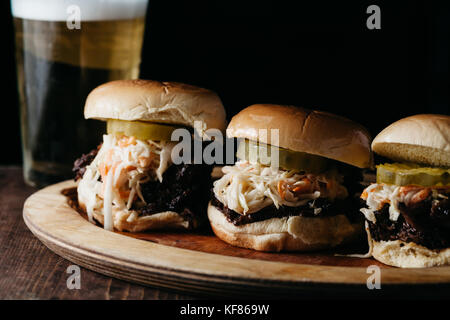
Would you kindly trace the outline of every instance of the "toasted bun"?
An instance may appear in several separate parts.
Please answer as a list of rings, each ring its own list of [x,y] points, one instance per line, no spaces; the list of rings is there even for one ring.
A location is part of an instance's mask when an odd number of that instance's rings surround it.
[[[372,254],[375,259],[385,264],[398,267],[407,268],[418,268],[438,266],[449,265],[450,263],[450,248],[439,250],[432,250],[412,242],[407,243],[399,240],[393,241],[373,241],[373,249]]]
[[[87,98],[84,113],[85,118],[90,118],[104,120],[108,119],[133,120],[184,125],[190,127],[194,127],[194,121],[203,121],[203,128],[196,128],[203,137],[203,131],[212,128],[224,131],[226,126],[225,111],[221,101],[217,94],[209,90],[185,84],[173,82],[163,82],[147,80],[118,80],[103,84],[92,91]]]
[[[140,232],[149,230],[164,229],[189,229],[189,222],[183,219],[181,215],[175,212],[168,211],[157,213],[147,216],[136,217],[130,221],[127,221],[133,212],[132,210],[125,210],[118,212],[114,212],[114,218],[113,225],[115,229],[119,231]],[[102,212],[94,210],[93,214],[93,218],[102,225],[104,225],[104,216]],[[85,203],[79,199],[79,205],[84,211],[86,208]],[[194,227],[198,222],[194,220]]]
[[[421,114],[408,117],[395,122],[386,128],[377,135],[372,144],[372,148],[374,152],[388,158],[398,161],[419,163],[434,166],[450,166],[450,116],[430,114]]]
[[[341,244],[349,242],[361,235],[364,230],[362,224],[351,224],[345,215],[338,215],[330,217],[316,218],[309,218],[297,216],[270,219],[251,223],[240,226],[235,226],[227,220],[223,213],[210,203],[208,207],[208,216],[214,233],[222,240],[232,245],[262,251],[310,251],[335,247]]]
[[[339,161],[362,168],[371,167],[373,162],[370,147],[371,139],[366,129],[360,125],[345,118],[333,114],[291,106],[263,104],[255,104],[246,108],[233,117],[227,129],[227,135],[230,137],[243,138],[292,150],[321,156]],[[270,133],[271,129],[279,129],[279,141],[274,140]],[[259,129],[267,129],[268,134],[261,133]]]

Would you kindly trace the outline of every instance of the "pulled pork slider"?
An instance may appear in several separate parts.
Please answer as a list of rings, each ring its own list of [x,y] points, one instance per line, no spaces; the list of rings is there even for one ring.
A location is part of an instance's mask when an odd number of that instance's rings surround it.
[[[366,219],[371,250],[370,254],[376,259],[386,264],[399,267],[426,267],[450,264],[450,258],[450,141],[450,117],[442,115],[421,114],[402,119],[390,125],[377,135],[372,144],[373,152],[396,162],[377,165],[377,183],[371,185],[364,190],[361,197],[366,203],[366,207],[361,209]]]
[[[74,170],[79,181],[77,189],[79,206],[86,211],[91,222],[97,221],[109,230],[115,229],[135,232],[163,228],[196,228],[202,219],[207,221],[205,213],[208,200],[203,200],[210,189],[211,165],[183,164],[176,165],[172,163],[171,152],[176,142],[171,141],[172,132],[179,128],[186,128],[192,132],[196,131],[200,137],[207,138],[206,130],[212,128],[224,131],[226,126],[224,109],[220,99],[215,93],[206,89],[179,83],[138,80],[121,80],[103,84],[91,92],[87,99],[84,112],[85,118],[99,119],[107,122],[107,133],[103,137],[103,142],[98,148],[83,156],[75,162]]]
[[[232,245],[264,251],[305,251],[330,248],[351,241],[364,233],[363,220],[359,212],[360,204],[358,199],[362,188],[359,183],[362,177],[360,168],[372,167],[372,156],[368,132],[361,126],[345,118],[324,112],[310,110],[293,106],[257,104],[243,110],[233,117],[227,129],[227,136],[240,139],[236,155],[239,160],[232,166],[223,167],[224,177],[214,182],[213,196],[208,208],[208,216],[213,230],[218,237]],[[273,156],[264,157],[272,150],[278,151],[278,166],[272,164]],[[272,128],[278,130],[278,138],[270,133]]]

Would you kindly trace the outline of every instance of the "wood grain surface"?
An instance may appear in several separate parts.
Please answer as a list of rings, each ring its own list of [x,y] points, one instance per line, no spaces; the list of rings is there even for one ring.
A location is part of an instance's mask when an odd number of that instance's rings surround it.
[[[73,263],[55,254],[43,245],[27,228],[22,217],[23,204],[26,198],[38,190],[24,185],[21,167],[12,166],[10,167],[0,167],[0,288],[0,300],[7,299],[129,299],[137,300],[144,299],[158,300],[163,299],[194,299],[195,297],[148,287],[123,281],[103,275],[81,267],[81,290],[69,290],[66,285],[68,275],[65,270]]]
[[[392,268],[373,259],[362,259],[345,256],[351,254],[364,254],[368,252],[368,246],[365,234],[355,243],[331,250],[326,251],[297,253],[281,252],[262,252],[248,249],[240,248],[227,244],[215,236],[209,225],[205,225],[201,230],[194,231],[178,230],[164,230],[130,233],[132,232],[122,232],[115,230],[116,233],[142,240],[150,241],[156,243],[169,246],[222,255],[254,259],[315,265],[346,266],[366,267],[370,265],[376,265],[382,268]],[[88,219],[87,215],[78,205],[76,188],[63,189],[62,193],[67,197],[69,205],[73,208],[87,221]],[[97,223],[98,228],[103,228],[101,224]]]
[[[339,292],[358,295],[369,292],[366,285],[368,276],[366,266],[376,264],[382,268],[381,279],[385,292],[408,292],[406,288],[420,288],[422,294],[428,288],[448,290],[450,282],[450,267],[419,269],[405,269],[389,268],[377,263],[371,259],[360,259],[344,257],[338,257],[331,253],[309,254],[288,254],[264,253],[232,247],[223,243],[210,234],[168,233],[159,233],[137,234],[109,232],[89,222],[67,204],[67,198],[61,194],[61,190],[73,186],[73,182],[69,181],[42,189],[26,200],[24,207],[24,218],[27,225],[36,236],[53,251],[76,263],[105,274],[129,281],[191,293],[225,296],[254,296],[275,297],[303,296]]]

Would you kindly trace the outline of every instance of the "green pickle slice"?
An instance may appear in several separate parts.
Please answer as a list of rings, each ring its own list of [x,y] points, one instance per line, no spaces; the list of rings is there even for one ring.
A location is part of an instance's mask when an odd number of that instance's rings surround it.
[[[377,183],[383,183],[401,186],[410,185],[417,185],[426,187],[440,185],[450,185],[450,168],[421,167],[420,165],[407,163],[391,163],[393,164],[385,163],[377,166]]]
[[[277,148],[279,157],[278,163],[279,167],[288,170],[303,171],[311,173],[319,173],[324,171],[327,169],[329,162],[327,158],[306,153],[293,151],[286,149],[265,144],[258,143],[248,140],[240,140],[236,155],[239,159],[246,160],[250,162],[257,162],[263,165],[272,166],[272,155],[271,157],[272,148]]]
[[[128,121],[111,119],[107,121],[107,133],[120,135],[121,134],[129,136],[133,136],[140,140],[168,141],[170,141],[172,132],[180,127],[170,125],[153,123],[148,122],[134,121]]]

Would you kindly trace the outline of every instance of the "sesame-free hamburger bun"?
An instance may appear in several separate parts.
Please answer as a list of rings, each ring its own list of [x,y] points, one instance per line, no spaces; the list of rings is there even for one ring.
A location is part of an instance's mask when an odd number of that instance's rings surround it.
[[[217,129],[223,132],[226,126],[225,111],[221,101],[217,94],[210,90],[182,83],[145,80],[119,80],[106,83],[93,90],[87,98],[84,112],[85,118],[108,121],[108,132],[104,135],[102,144],[87,163],[87,155],[79,159],[77,171],[83,172],[77,188],[80,207],[86,210],[91,221],[95,220],[110,230],[115,229],[136,232],[154,229],[177,228],[193,229],[206,220],[207,200],[204,196],[210,188],[212,166],[188,164],[173,164],[170,153],[177,142],[171,141],[171,135],[177,128],[192,128],[203,138],[208,137],[206,130]]]
[[[361,125],[346,118],[331,113],[292,106],[267,104],[254,104],[244,109],[232,118],[226,130],[228,137],[243,138],[292,150],[320,156],[346,163],[361,168],[366,168],[372,166],[372,154],[370,148],[371,139],[367,130]],[[275,129],[279,130],[279,143],[272,143],[273,136],[269,134],[261,134],[260,129],[270,130]]]
[[[88,95],[85,106],[84,115],[86,119],[96,119],[101,120],[114,119],[130,121],[152,122],[181,125],[194,128],[194,122],[203,122],[202,130],[213,128],[223,131],[226,126],[225,112],[222,102],[216,93],[210,90],[186,84],[174,82],[165,82],[149,80],[118,80],[106,83],[96,88]]]
[[[372,166],[372,154],[370,148],[371,138],[364,127],[348,119],[330,113],[292,106],[265,104],[256,104],[245,108],[232,118],[226,131],[228,137],[240,138],[242,143],[253,142],[260,144],[274,146],[280,149],[280,157],[291,163],[306,164],[303,168],[287,169],[282,166],[275,168],[250,159],[241,159],[233,166],[224,167],[224,177],[214,182],[214,194],[208,208],[208,216],[212,229],[219,238],[232,245],[263,251],[307,251],[331,248],[354,240],[364,232],[362,219],[353,219],[360,209],[352,202],[353,196],[344,184],[343,173],[337,167],[349,167],[359,172],[359,168],[367,168]],[[327,163],[326,167],[318,173],[312,169],[315,161]],[[273,139],[272,129],[278,130],[278,139]],[[305,160],[312,156],[314,160]]]
[[[372,148],[373,152],[390,159],[401,162],[410,162],[439,167],[450,167],[450,116],[434,114],[420,114],[401,119],[393,123],[380,132],[375,138],[372,143]]]
[[[380,132],[372,142],[372,148],[375,153],[387,158],[395,163],[378,164],[377,169],[377,183],[371,184],[362,195],[367,207],[361,209],[367,220],[369,235],[369,244],[372,249],[372,256],[377,260],[388,265],[405,268],[415,268],[450,265],[450,230],[449,226],[450,194],[449,174],[450,160],[450,116],[434,114],[418,114],[401,119],[393,123]]]

